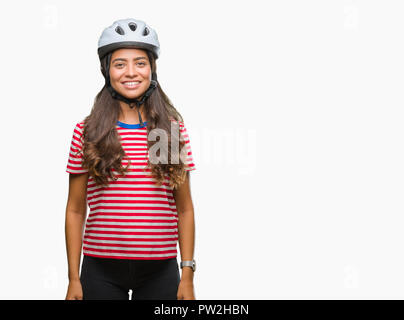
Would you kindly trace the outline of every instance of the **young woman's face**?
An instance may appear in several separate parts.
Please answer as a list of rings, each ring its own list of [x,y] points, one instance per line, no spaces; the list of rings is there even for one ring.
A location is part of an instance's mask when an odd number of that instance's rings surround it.
[[[111,57],[110,72],[110,81],[113,88],[122,95],[128,98],[138,98],[149,88],[151,79],[151,67],[149,59],[145,50],[131,48],[129,49],[124,48],[125,49],[119,49],[113,52]]]

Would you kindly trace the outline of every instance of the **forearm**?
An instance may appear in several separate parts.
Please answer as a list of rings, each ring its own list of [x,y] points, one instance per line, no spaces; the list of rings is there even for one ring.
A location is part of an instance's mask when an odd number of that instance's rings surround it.
[[[182,212],[178,214],[178,223],[179,245],[180,249],[181,261],[190,260],[194,258],[195,229],[194,213],[192,209],[192,211]],[[182,270],[182,274],[181,279],[193,280],[193,270],[189,267],[184,267]]]
[[[83,229],[85,221],[86,213],[78,213],[70,211],[66,211],[65,229],[66,247],[68,263],[68,276],[70,281],[75,280],[79,280],[79,271],[81,255],[82,241],[83,233]]]

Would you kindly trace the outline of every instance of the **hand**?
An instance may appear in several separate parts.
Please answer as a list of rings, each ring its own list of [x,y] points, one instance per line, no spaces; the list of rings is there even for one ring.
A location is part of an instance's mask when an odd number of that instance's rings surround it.
[[[65,300],[83,300],[83,295],[82,288],[80,280],[70,280],[69,283],[67,294]]]
[[[177,295],[177,299],[180,300],[196,300],[195,298],[193,282],[192,280],[185,280],[181,279],[178,288]]]

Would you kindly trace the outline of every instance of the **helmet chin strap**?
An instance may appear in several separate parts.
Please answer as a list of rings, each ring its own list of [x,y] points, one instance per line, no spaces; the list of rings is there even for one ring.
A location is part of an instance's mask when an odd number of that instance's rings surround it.
[[[111,57],[111,54],[108,54],[107,60],[106,81],[105,83],[107,88],[111,94],[111,96],[115,99],[122,101],[128,104],[131,109],[133,109],[133,107],[137,106],[139,121],[141,127],[144,127],[145,125],[142,120],[142,118],[140,112],[140,107],[152,93],[153,91],[157,86],[157,78],[155,73],[152,74],[152,79],[149,87],[144,94],[143,94],[141,99],[139,100],[136,98],[128,98],[122,95],[113,88],[110,83],[109,70],[110,61]]]

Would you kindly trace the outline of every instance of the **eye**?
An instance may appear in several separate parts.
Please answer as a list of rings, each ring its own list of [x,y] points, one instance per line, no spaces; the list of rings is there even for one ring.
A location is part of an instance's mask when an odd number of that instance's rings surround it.
[[[114,65],[116,66],[114,67],[118,67],[123,66],[123,63],[119,63]]]

